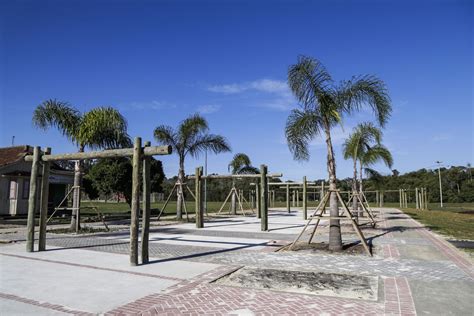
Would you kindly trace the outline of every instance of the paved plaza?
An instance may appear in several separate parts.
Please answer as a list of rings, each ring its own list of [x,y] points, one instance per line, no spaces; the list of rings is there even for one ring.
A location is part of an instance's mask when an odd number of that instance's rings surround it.
[[[474,272],[471,260],[440,237],[424,228],[420,224],[396,209],[377,209],[376,229],[364,224],[363,232],[371,246],[374,256],[370,257],[365,254],[337,254],[320,251],[282,251],[282,247],[293,241],[305,223],[299,210],[289,214],[280,209],[271,211],[269,218],[269,232],[260,232],[260,220],[253,217],[225,217],[206,220],[204,229],[196,229],[193,223],[152,226],[150,236],[150,264],[133,267],[129,266],[129,234],[127,230],[80,236],[48,234],[47,251],[29,253],[25,251],[25,232],[21,229],[1,234],[0,255],[0,309],[2,315],[95,315],[99,314],[112,315],[316,315],[472,315],[474,308]],[[335,294],[320,295],[224,285],[216,280],[243,267],[365,276],[378,281],[377,292],[369,299],[342,297]],[[355,243],[359,239],[346,220],[343,224],[343,243]],[[314,241],[328,243],[328,220],[322,220]]]

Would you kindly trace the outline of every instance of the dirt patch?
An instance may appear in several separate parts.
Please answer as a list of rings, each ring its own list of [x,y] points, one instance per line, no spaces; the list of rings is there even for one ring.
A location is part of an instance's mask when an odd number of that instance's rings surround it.
[[[364,276],[328,273],[295,271],[270,269],[265,269],[245,267],[221,278],[215,281],[216,284],[248,288],[265,289],[288,292],[330,296],[377,301],[378,279],[376,276]]]
[[[327,252],[328,253],[356,255],[367,255],[367,254],[362,244],[358,243],[354,243],[348,244],[343,245],[343,249],[342,252],[337,252],[329,250],[329,244],[323,242],[319,243],[313,243],[309,244],[306,242],[297,242],[291,250],[289,249],[291,244],[281,248],[279,251],[297,251],[309,253]],[[370,249],[370,244],[368,248]]]

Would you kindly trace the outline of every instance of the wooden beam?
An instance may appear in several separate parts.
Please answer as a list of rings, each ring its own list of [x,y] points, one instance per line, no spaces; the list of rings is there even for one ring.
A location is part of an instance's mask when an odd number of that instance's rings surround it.
[[[99,151],[95,151],[78,153],[74,153],[51,155],[42,155],[42,161],[49,161],[72,160],[83,160],[88,159],[107,158],[128,157],[132,157],[134,154],[134,148],[126,148],[122,149],[115,149]],[[168,155],[172,153],[172,146],[153,146],[145,148],[142,155],[146,156],[163,155]],[[33,161],[33,157],[29,155],[24,158],[25,161]]]
[[[202,182],[201,178],[203,173],[203,169],[202,167],[198,167],[197,169],[196,167],[195,188],[195,210],[196,228],[203,228],[203,212],[202,193]]]
[[[34,240],[35,220],[36,202],[38,173],[40,157],[40,146],[34,147],[32,164],[30,180],[30,187],[28,208],[27,229],[27,235],[26,252],[34,252]]]
[[[302,200],[303,206],[303,219],[306,220],[307,220],[307,187],[306,176],[304,176],[303,179],[303,197],[302,195],[303,202]]]
[[[234,175],[214,175],[202,176],[202,179],[228,179],[233,178],[237,179],[242,178],[261,178],[261,174],[238,174]],[[283,174],[281,173],[275,173],[273,174],[267,174],[267,178],[278,178],[283,176]],[[195,175],[191,175],[186,178],[188,179],[195,179]]]
[[[42,175],[42,179],[40,199],[40,208],[39,231],[39,243],[38,250],[42,251],[46,250],[46,240],[47,220],[48,208],[49,186],[50,162],[43,162]],[[45,148],[45,154],[51,154],[51,148]]]
[[[143,184],[142,201],[143,206],[142,207],[142,223],[141,246],[141,252],[142,264],[146,264],[149,263],[149,231],[150,227],[151,205],[150,197],[151,189],[150,171],[151,167],[151,162],[150,157],[143,157],[143,173],[142,180]],[[147,141],[144,145],[146,149],[151,146],[151,142]]]
[[[132,191],[131,212],[130,235],[130,263],[133,267],[138,265],[138,243],[139,221],[139,213],[140,191],[140,172],[142,152],[141,143],[141,137],[136,137],[134,142],[132,167],[133,165],[132,176]]]

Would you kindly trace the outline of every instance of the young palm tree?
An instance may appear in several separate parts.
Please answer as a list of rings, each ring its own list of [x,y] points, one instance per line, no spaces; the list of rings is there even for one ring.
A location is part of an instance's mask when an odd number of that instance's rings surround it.
[[[242,153],[237,153],[229,164],[228,167],[229,171],[233,174],[258,174],[259,170],[251,165],[250,158],[246,154]],[[234,191],[231,197],[231,213],[235,215],[237,210],[236,203],[236,197]],[[236,180],[232,179],[232,187],[236,186],[235,185],[235,181]]]
[[[73,143],[78,148],[78,152],[84,152],[85,148],[96,149],[124,147],[130,146],[131,142],[127,132],[127,124],[126,120],[118,111],[111,107],[97,107],[85,113],[81,113],[75,108],[66,102],[50,99],[37,106],[33,115],[33,124],[37,127],[44,130],[53,127],[57,129]],[[75,189],[73,197],[73,215],[71,221],[71,229],[79,228],[80,218],[80,188],[82,181],[82,173],[83,165],[81,161],[76,161],[75,165],[74,182]]]
[[[354,129],[352,134],[348,138],[343,145],[343,153],[344,159],[352,159],[353,163],[353,175],[352,190],[354,194],[358,191],[357,184],[358,179],[357,172],[357,163],[363,156],[371,147],[373,143],[380,145],[382,134],[381,130],[375,126],[371,123],[361,123]],[[353,210],[357,209],[357,200],[353,198]]]
[[[380,161],[382,161],[387,167],[392,168],[393,162],[393,158],[390,152],[386,147],[379,143],[373,146],[369,146],[366,151],[362,152],[359,158],[359,165],[360,169],[359,176],[360,177],[359,184],[359,192],[363,192],[363,171],[372,176],[377,176],[379,172],[369,167],[372,165]]]
[[[288,81],[290,88],[300,104],[301,109],[293,109],[286,122],[286,136],[289,148],[296,160],[309,160],[309,154],[308,145],[311,140],[324,133],[327,150],[327,166],[330,190],[336,190],[336,165],[330,130],[336,125],[341,123],[343,115],[349,115],[365,106],[370,107],[375,114],[381,127],[385,124],[391,113],[391,105],[387,89],[383,81],[373,76],[364,76],[354,77],[348,81],[343,81],[339,85],[335,85],[330,75],[322,64],[316,59],[304,56],[300,56],[297,63],[289,67],[288,76]],[[340,222],[336,219],[330,219],[329,249],[337,251],[342,249]],[[330,215],[335,217],[339,216],[337,198],[335,194],[331,194],[330,201]]]
[[[154,136],[157,142],[163,145],[169,145],[173,147],[173,152],[177,154],[179,158],[179,162],[178,183],[184,183],[185,175],[184,163],[185,159],[188,154],[194,157],[198,157],[202,152],[209,151],[216,153],[231,151],[230,146],[225,138],[219,135],[209,134],[207,120],[198,114],[195,114],[182,121],[176,130],[169,126],[162,125],[157,127],[154,131]],[[182,210],[184,201],[182,199],[183,193],[179,191],[177,195],[177,218],[182,220]],[[177,189],[182,190],[181,186]]]

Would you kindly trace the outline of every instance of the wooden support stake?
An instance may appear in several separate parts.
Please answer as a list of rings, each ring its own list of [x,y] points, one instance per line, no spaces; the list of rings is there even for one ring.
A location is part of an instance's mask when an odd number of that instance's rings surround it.
[[[138,265],[138,243],[139,221],[139,213],[140,191],[140,173],[142,150],[142,143],[140,137],[136,137],[134,141],[133,156],[133,160],[132,164],[133,168],[132,173],[132,191],[131,212],[130,235],[130,263],[133,267]]]
[[[151,208],[150,197],[151,189],[150,170],[151,164],[150,157],[143,157],[143,183],[142,202],[143,206],[142,219],[141,249],[142,264],[149,264],[149,232],[150,224]],[[151,146],[151,142],[148,141],[144,143],[145,148]]]
[[[40,156],[40,147],[36,146],[34,149],[30,180],[30,187],[28,208],[27,229],[27,235],[26,252],[34,252],[34,242],[35,220],[36,202],[38,173]]]
[[[159,216],[158,214],[157,220],[159,220],[166,207],[170,200],[177,186],[177,183],[175,183],[168,197],[160,211]]]
[[[50,163],[44,160],[42,171],[42,179],[40,199],[40,208],[39,231],[39,243],[38,250],[42,251],[46,250],[46,240],[47,220],[48,208],[49,186]],[[44,152],[47,155],[51,154],[51,148],[47,147]]]
[[[303,202],[302,200],[303,206],[303,219],[306,220],[307,220],[307,183],[306,176],[304,176],[303,179],[303,197],[302,195]]]
[[[268,229],[268,199],[267,170],[268,170],[266,165],[261,165],[260,167],[261,181],[260,185],[261,191],[261,230],[263,231],[267,231]]]
[[[255,196],[257,212],[257,218],[261,219],[261,200],[260,187],[258,183],[257,184],[255,188]]]

